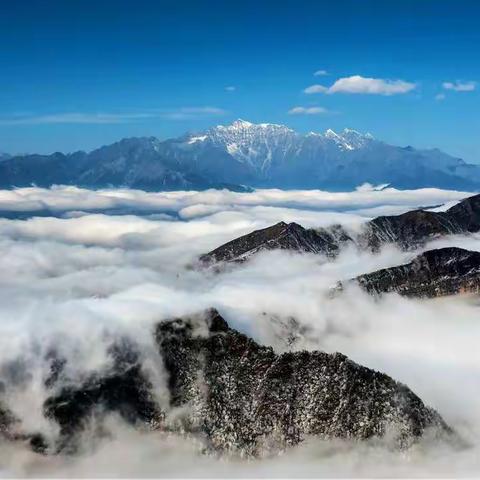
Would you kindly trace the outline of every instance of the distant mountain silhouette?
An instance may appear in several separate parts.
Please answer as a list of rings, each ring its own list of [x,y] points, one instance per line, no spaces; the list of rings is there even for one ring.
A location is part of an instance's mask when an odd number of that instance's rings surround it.
[[[2,154],[0,164],[0,188],[8,188],[34,185],[46,187],[56,184],[77,185],[91,188],[112,187],[128,187],[153,190],[225,188],[244,191],[245,185],[254,187],[350,189],[366,182],[373,184],[389,184],[398,188],[439,187],[474,191],[480,188],[480,166],[466,163],[462,160],[436,150],[417,150],[410,146],[404,148],[390,145],[350,129],[337,133],[329,129],[323,134],[311,132],[303,136],[285,126],[272,124],[255,124],[242,120],[238,120],[227,126],[220,125],[201,133],[187,134],[179,138],[161,141],[154,137],[128,138],[88,153],[82,152],[67,154],[8,156]]]

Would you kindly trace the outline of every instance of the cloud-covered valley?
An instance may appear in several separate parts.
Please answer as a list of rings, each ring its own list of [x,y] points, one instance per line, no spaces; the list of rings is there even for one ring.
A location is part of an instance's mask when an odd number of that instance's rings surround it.
[[[381,268],[407,262],[416,254],[388,246],[376,255],[347,249],[333,261],[322,256],[274,251],[261,253],[244,264],[230,266],[220,273],[196,267],[198,256],[238,236],[280,221],[295,221],[307,227],[327,226],[337,222],[352,230],[374,216],[401,213],[420,206],[444,209],[470,194],[436,189],[405,191],[364,187],[352,192],[258,190],[249,194],[224,191],[148,193],[134,190],[85,190],[71,187],[29,188],[0,192],[0,210],[6,214],[0,221],[0,371],[8,406],[24,423],[25,428],[54,438],[57,430],[41,413],[46,394],[43,384],[47,366],[43,359],[53,347],[69,358],[72,379],[103,369],[110,362],[106,351],[115,339],[129,337],[141,345],[146,367],[154,379],[159,402],[164,401],[166,377],[150,334],[157,321],[215,307],[225,316],[231,326],[280,352],[290,348],[341,352],[359,363],[386,373],[411,387],[428,404],[435,408],[465,439],[469,448],[434,448],[425,443],[408,452],[390,452],[375,446],[310,440],[278,457],[249,461],[222,459],[201,454],[201,440],[136,431],[112,417],[107,439],[86,438],[85,451],[69,458],[38,455],[21,446],[5,444],[0,454],[0,474],[4,476],[344,476],[478,476],[480,443],[480,370],[478,300],[470,296],[417,301],[390,294],[378,300],[352,287],[339,298],[329,298],[328,291],[338,281]],[[480,235],[448,237],[425,247],[454,245],[480,251]],[[292,346],[286,345],[283,322],[292,316],[307,330]]]

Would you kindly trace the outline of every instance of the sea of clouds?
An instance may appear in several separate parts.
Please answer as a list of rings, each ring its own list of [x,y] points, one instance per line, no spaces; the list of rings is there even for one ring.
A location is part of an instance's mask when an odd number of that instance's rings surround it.
[[[410,387],[460,433],[470,447],[461,449],[425,444],[399,454],[376,446],[309,440],[280,456],[260,460],[220,459],[203,454],[200,440],[136,431],[112,417],[109,439],[87,438],[85,450],[74,456],[41,456],[15,444],[2,444],[0,452],[0,476],[128,476],[205,476],[275,477],[284,476],[480,476],[480,310],[477,298],[459,297],[420,301],[389,295],[377,300],[353,288],[336,298],[329,298],[328,291],[338,281],[381,268],[407,262],[416,254],[403,252],[390,245],[376,255],[347,249],[333,262],[321,256],[276,251],[259,254],[245,264],[229,267],[220,273],[195,267],[198,256],[236,237],[281,221],[294,221],[308,228],[339,223],[350,229],[359,229],[366,220],[379,215],[397,214],[419,207],[443,210],[471,194],[463,192],[428,189],[401,191],[390,188],[375,189],[367,185],[352,192],[257,190],[248,194],[223,191],[150,193],[131,190],[88,190],[71,187],[33,188],[0,191],[0,380],[5,384],[4,398],[9,408],[22,420],[26,431],[39,431],[54,440],[57,428],[43,417],[42,406],[47,394],[44,385],[48,367],[44,359],[52,347],[68,358],[71,377],[80,379],[109,365],[107,350],[114,340],[128,335],[140,344],[161,403],[165,401],[165,377],[150,333],[155,323],[163,319],[216,306],[231,326],[282,352],[288,348],[339,351],[361,364],[385,372]],[[480,251],[480,236],[454,236],[433,242],[425,248],[453,245]],[[307,328],[307,333],[289,348],[280,325],[291,316]]]

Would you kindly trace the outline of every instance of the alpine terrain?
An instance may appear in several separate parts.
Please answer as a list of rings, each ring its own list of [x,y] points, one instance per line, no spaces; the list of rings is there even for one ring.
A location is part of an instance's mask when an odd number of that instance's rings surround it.
[[[225,188],[242,191],[251,187],[350,189],[367,182],[377,185],[386,184],[399,188],[436,187],[474,191],[480,188],[480,166],[471,164],[437,150],[419,150],[410,146],[404,147],[393,146],[349,128],[337,133],[330,129],[322,133],[311,132],[303,135],[285,126],[267,123],[255,124],[241,119],[227,126],[219,125],[203,132],[187,134],[181,137],[162,141],[154,137],[126,138],[118,142],[87,153],[82,151],[66,154],[57,152],[50,155],[1,156],[0,165],[0,188],[9,188],[34,185],[46,187],[56,184],[74,185],[92,188],[111,187],[129,187],[150,190],[160,190]]]

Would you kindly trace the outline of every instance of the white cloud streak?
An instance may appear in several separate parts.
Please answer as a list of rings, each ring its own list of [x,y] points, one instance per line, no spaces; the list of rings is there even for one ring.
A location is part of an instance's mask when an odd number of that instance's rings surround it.
[[[85,113],[75,112],[59,113],[44,115],[16,115],[9,117],[0,117],[0,125],[8,126],[23,125],[73,124],[121,124],[149,120],[157,118],[165,118],[177,120],[181,120],[195,118],[205,116],[219,116],[224,115],[226,111],[217,107],[208,106],[204,107],[183,107],[171,110],[159,109],[154,109],[143,112],[125,113]]]
[[[360,94],[381,95],[388,96],[408,93],[416,88],[416,84],[402,80],[395,80],[363,77],[359,75],[353,75],[353,76],[341,78],[335,81],[331,86],[327,87],[318,84],[307,87],[303,92],[307,94],[323,93],[330,94],[340,93],[353,94]]]
[[[330,112],[325,108],[323,107],[308,107],[296,106],[298,107],[294,107],[287,112],[291,115],[312,115],[325,114]]]
[[[146,119],[155,117],[156,115],[152,113],[59,113],[55,114],[22,117],[0,118],[0,125],[31,125],[54,124],[105,124],[128,123],[134,121]]]
[[[457,92],[470,92],[475,90],[476,88],[477,83],[473,81],[464,82],[458,81],[454,82],[444,82],[442,85],[445,90],[449,90]]]
[[[308,94],[323,93],[329,93],[328,90],[330,90],[326,87],[318,84],[314,84],[304,89],[304,93]]]
[[[314,76],[327,76],[328,74],[329,73],[325,70],[318,70],[314,72]]]

